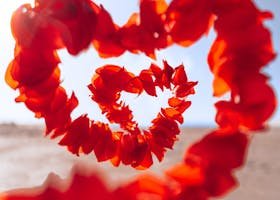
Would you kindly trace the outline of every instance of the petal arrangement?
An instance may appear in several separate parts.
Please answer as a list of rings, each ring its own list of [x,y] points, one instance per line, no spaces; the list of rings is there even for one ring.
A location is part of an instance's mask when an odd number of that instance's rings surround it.
[[[151,11],[158,22],[162,14],[155,9],[164,5],[163,2],[145,1],[141,2],[141,23],[138,27],[132,21],[130,26],[126,25],[123,29],[118,28],[113,22],[109,14],[103,7],[99,7],[91,1],[74,1],[36,1],[34,9],[28,5],[24,5],[15,11],[11,21],[12,31],[16,41],[15,57],[9,66],[6,75],[6,81],[13,88],[19,90],[20,95],[16,98],[16,102],[23,102],[39,118],[45,118],[46,134],[54,138],[63,136],[59,144],[67,147],[70,152],[78,155],[82,153],[88,154],[94,152],[98,161],[110,160],[116,167],[121,163],[140,169],[144,169],[152,166],[152,152],[161,162],[167,149],[172,149],[177,136],[180,132],[178,124],[184,121],[182,114],[190,106],[191,102],[187,100],[188,95],[194,94],[194,86],[198,83],[189,81],[183,65],[173,68],[164,60],[162,68],[152,63],[149,69],[142,70],[139,75],[135,75],[124,68],[114,65],[108,65],[98,68],[88,87],[92,94],[92,100],[98,104],[102,112],[111,123],[119,124],[123,131],[112,131],[107,124],[89,119],[86,114],[81,116],[74,120],[71,117],[71,113],[79,103],[74,93],[68,98],[65,90],[60,84],[60,70],[58,66],[60,60],[56,51],[61,48],[65,47],[71,55],[76,55],[92,43],[102,56],[118,56],[125,48],[133,52],[143,51],[152,56],[156,47],[138,47],[144,43],[134,44],[138,49],[133,49],[128,46],[118,44],[122,38],[126,38],[126,31],[137,28],[137,35],[150,35],[157,30],[146,31],[146,26],[153,26],[147,22]],[[153,97],[157,97],[157,88],[163,90],[171,90],[173,96],[168,99],[169,107],[161,109],[156,118],[152,121],[152,125],[146,130],[141,130],[133,119],[133,115],[128,105],[120,100],[121,92],[125,92],[139,95],[144,92]],[[113,49],[122,49],[122,51],[108,53]],[[114,44],[112,38],[117,38]]]
[[[214,76],[213,87],[214,96],[219,97],[227,93],[231,94],[229,100],[218,101],[215,106],[217,110],[216,119],[218,128],[187,149],[183,162],[166,171],[167,178],[163,180],[155,177],[145,176],[111,191],[94,175],[86,175],[79,171],[74,174],[68,189],[61,190],[50,181],[36,193],[23,194],[19,193],[7,193],[3,199],[90,199],[94,197],[98,199],[179,199],[201,200],[223,195],[238,184],[232,172],[243,165],[248,147],[250,135],[254,131],[263,129],[276,108],[276,98],[273,90],[268,82],[269,78],[261,70],[276,56],[273,49],[270,33],[264,26],[263,21],[272,17],[272,13],[260,11],[251,0],[196,0],[173,0],[169,5],[163,0],[140,0],[140,13],[133,13],[127,23],[121,27],[114,23],[108,11],[89,0],[35,0],[35,6],[23,5],[13,14],[11,25],[16,44],[14,58],[8,67],[6,74],[6,81],[10,87],[19,91],[16,102],[22,102],[39,118],[45,118],[46,133],[53,138],[58,136],[62,137],[60,144],[65,146],[74,154],[94,152],[99,161],[110,160],[116,167],[121,163],[140,169],[147,168],[152,165],[152,153],[161,161],[167,148],[171,149],[180,131],[178,125],[184,121],[182,114],[191,104],[186,98],[193,93],[196,82],[189,81],[183,66],[172,68],[165,60],[162,68],[154,64],[136,75],[119,66],[109,65],[98,68],[88,87],[92,94],[92,100],[96,102],[109,121],[120,125],[123,131],[113,132],[107,124],[89,119],[87,114],[73,120],[70,115],[79,103],[74,93],[69,98],[61,85],[59,64],[60,60],[56,51],[65,47],[70,54],[75,56],[92,44],[102,58],[119,56],[126,51],[133,53],[143,53],[155,59],[155,51],[176,44],[187,47],[193,44],[213,27],[217,35],[208,55],[208,63]],[[168,107],[162,109],[147,130],[141,130],[135,122],[130,107],[120,100],[122,91],[139,95],[144,92],[151,96],[157,97],[157,89],[170,90],[173,96],[168,99]],[[66,184],[61,180],[57,180],[62,185]]]

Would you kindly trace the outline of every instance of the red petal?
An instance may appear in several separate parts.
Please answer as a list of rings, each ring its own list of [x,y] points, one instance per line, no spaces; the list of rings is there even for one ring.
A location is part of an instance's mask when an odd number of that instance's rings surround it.
[[[154,82],[152,78],[152,75],[150,71],[148,70],[142,70],[139,76],[139,78],[141,81],[143,85],[144,89],[147,93],[148,94],[152,96],[157,96],[156,94],[156,90]]]
[[[81,150],[81,148],[89,136],[89,118],[85,115],[83,115],[76,119],[75,119],[67,129],[67,131],[59,143],[60,145],[67,146],[68,150],[74,154],[80,155],[79,154],[79,153]],[[86,153],[90,153],[90,151],[83,151]]]
[[[180,67],[175,68],[173,80],[172,78],[172,81],[175,86],[178,85],[184,84],[188,81],[186,73],[183,65],[178,66]]]
[[[211,11],[211,2],[206,0],[199,1],[179,0],[173,0],[170,4],[167,13],[167,17],[169,25],[171,29],[170,33],[173,41],[183,46],[190,46],[204,34],[207,33],[212,24],[213,17]]]

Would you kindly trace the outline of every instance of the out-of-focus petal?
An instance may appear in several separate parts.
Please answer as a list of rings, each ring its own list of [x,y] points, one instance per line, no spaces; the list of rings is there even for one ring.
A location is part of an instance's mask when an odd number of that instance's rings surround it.
[[[203,0],[199,1],[187,0],[173,0],[170,4],[167,11],[167,19],[169,24],[170,32],[173,41],[183,46],[190,46],[204,34],[207,33],[212,24],[213,18],[211,10],[211,1]]]

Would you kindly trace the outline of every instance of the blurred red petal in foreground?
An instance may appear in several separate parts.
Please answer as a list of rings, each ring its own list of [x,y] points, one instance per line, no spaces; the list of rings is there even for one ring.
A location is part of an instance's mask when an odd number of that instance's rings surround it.
[[[92,170],[82,164],[74,167],[70,176],[66,179],[62,179],[58,176],[52,173],[48,177],[42,186],[31,188],[13,190],[0,194],[0,200],[75,200],[79,199],[84,200],[90,200],[94,199],[99,200],[109,200],[140,199],[159,200],[170,199],[170,193],[164,181],[154,176],[147,175],[137,178],[137,179],[117,188],[111,189],[103,182],[102,177]]]
[[[103,182],[101,178],[96,175],[92,170],[88,170],[86,166],[75,166],[72,172],[70,177],[66,179],[62,179],[58,176],[52,173],[48,177],[42,186],[32,188],[28,189],[21,189],[9,191],[0,195],[0,200],[75,200],[79,199],[86,200],[92,199],[105,200],[109,200],[114,199],[111,192],[110,193],[108,189]]]

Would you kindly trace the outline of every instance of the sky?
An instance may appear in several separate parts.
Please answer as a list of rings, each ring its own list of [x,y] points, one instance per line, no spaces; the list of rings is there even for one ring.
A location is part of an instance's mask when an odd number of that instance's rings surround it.
[[[62,85],[67,89],[68,95],[74,90],[80,101],[80,104],[73,114],[74,118],[87,112],[92,119],[106,122],[106,119],[102,116],[97,104],[90,99],[90,93],[87,87],[96,68],[103,66],[105,64],[116,64],[124,67],[137,74],[141,70],[150,66],[151,62],[161,65],[162,60],[167,60],[171,66],[177,66],[182,63],[185,65],[189,80],[199,81],[195,95],[190,98],[193,106],[184,113],[185,121],[184,125],[193,126],[214,126],[215,109],[213,104],[218,100],[212,97],[212,78],[206,60],[208,52],[215,36],[214,31],[210,31],[209,35],[202,38],[195,44],[189,48],[184,48],[174,45],[157,53],[157,61],[151,59],[142,54],[138,55],[127,53],[118,58],[103,59],[99,58],[95,50],[91,47],[76,57],[69,56],[66,50],[59,50],[62,62],[60,66],[62,70]],[[28,110],[23,104],[15,104],[14,99],[18,93],[7,86],[4,80],[4,76],[6,68],[13,56],[14,41],[10,31],[10,18],[13,11],[20,5],[24,3],[34,3],[30,0],[0,0],[0,101],[0,123],[39,124],[43,123],[43,120],[35,119],[33,113]],[[146,95],[142,95],[138,97],[134,95],[122,95],[122,99],[129,104],[134,112],[135,119],[143,126],[149,125],[151,120],[156,116],[161,107],[166,107],[170,92],[159,93],[159,98],[153,98]],[[132,12],[138,12],[138,0],[120,0],[116,1],[108,0],[97,0],[94,2],[102,4],[112,15],[115,22],[120,25],[124,24]],[[277,54],[280,52],[280,0],[254,0],[261,9],[273,11],[274,19],[265,23],[272,33],[273,40]],[[265,72],[271,76],[271,83],[275,90],[279,100],[280,94],[280,57],[277,57],[268,67]],[[274,125],[280,126],[280,112],[278,108],[270,122]]]

